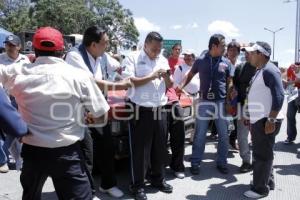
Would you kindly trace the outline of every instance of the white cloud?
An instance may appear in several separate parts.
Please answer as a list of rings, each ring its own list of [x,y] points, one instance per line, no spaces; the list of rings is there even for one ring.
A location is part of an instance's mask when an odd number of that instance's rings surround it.
[[[182,28],[182,25],[174,25],[170,27],[172,29],[177,30]]]
[[[198,28],[199,27],[197,23],[195,21],[191,26],[191,28]]]
[[[160,30],[160,27],[156,25],[153,23],[152,23],[145,18],[143,17],[137,17],[139,18],[134,18],[134,21],[135,25],[140,32],[158,31]]]
[[[208,32],[213,33],[222,33],[229,37],[231,37],[235,38],[240,36],[239,29],[232,24],[232,23],[228,21],[227,21],[218,20],[214,21],[208,25]]]

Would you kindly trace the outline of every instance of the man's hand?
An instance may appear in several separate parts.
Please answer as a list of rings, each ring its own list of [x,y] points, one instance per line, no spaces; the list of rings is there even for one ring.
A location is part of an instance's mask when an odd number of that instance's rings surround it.
[[[265,133],[268,134],[272,134],[275,130],[275,123],[273,123],[267,120],[265,124]]]
[[[166,77],[167,73],[167,70],[161,69],[158,70],[153,72],[152,74],[152,78],[154,79],[159,78],[160,79],[162,77]]]

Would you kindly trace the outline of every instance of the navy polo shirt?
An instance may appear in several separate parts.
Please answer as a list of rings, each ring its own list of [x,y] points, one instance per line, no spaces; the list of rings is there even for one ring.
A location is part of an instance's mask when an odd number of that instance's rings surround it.
[[[207,94],[211,85],[212,92],[213,92],[215,96],[215,100],[221,100],[226,98],[227,80],[227,79],[230,75],[231,65],[227,59],[223,57],[211,57],[208,51],[206,54],[199,58],[195,61],[191,70],[191,72],[195,74],[199,72],[200,82],[200,92],[202,96],[202,99],[208,100],[207,98]]]

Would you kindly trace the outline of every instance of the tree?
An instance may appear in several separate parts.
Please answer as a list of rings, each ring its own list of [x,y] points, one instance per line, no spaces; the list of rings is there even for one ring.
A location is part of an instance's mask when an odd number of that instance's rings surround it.
[[[99,25],[104,27],[108,29],[108,33],[112,42],[111,43],[111,50],[116,51],[118,46],[120,46],[127,49],[133,45],[138,42],[138,38],[139,34],[137,29],[134,24],[134,20],[133,19],[132,14],[129,9],[124,9],[120,3],[116,0],[92,0],[88,2],[91,10],[96,13],[97,19],[96,23]]]
[[[78,33],[82,34],[86,28],[92,25],[97,25],[107,28],[111,41],[111,49],[115,51],[121,46],[127,48],[133,45],[132,44],[137,43],[139,34],[135,26],[130,10],[124,9],[120,3],[116,0],[35,0],[30,3],[25,0],[4,0],[2,5],[0,4],[3,8],[2,15],[0,11],[0,24],[2,25],[10,31],[17,33],[23,31],[34,30],[38,27],[45,26],[51,26],[57,28],[64,34]]]
[[[95,15],[86,7],[84,0],[71,0],[73,1],[65,0],[39,0],[36,4],[33,11],[32,18],[37,27],[44,26],[51,26],[57,28],[65,34],[78,33],[82,33],[86,28],[95,23],[96,19]]]

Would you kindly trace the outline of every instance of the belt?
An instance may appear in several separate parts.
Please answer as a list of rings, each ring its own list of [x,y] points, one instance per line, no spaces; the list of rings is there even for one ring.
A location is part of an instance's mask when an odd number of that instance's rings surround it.
[[[198,92],[194,93],[188,93],[189,95],[194,97],[198,95],[200,93]]]

